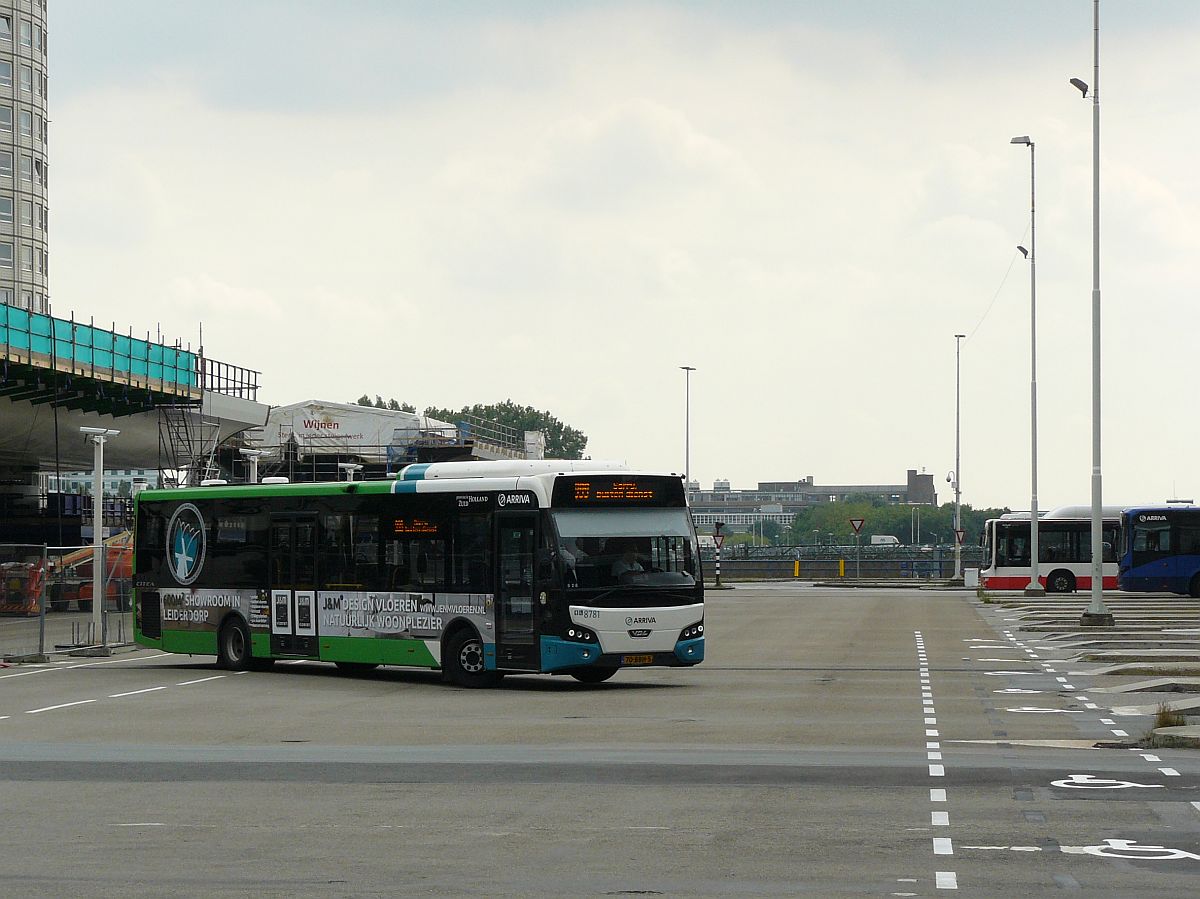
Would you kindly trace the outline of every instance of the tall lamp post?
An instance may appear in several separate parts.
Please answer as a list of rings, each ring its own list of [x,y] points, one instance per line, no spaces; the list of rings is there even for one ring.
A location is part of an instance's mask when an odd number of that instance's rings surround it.
[[[961,341],[966,336],[962,334],[955,334],[956,344],[956,431],[955,468],[952,473],[952,482],[955,493],[955,502],[954,525],[955,534],[954,555],[954,573],[953,580],[957,583],[962,583],[961,550],[961,541],[958,536],[961,530],[960,426],[961,395],[960,382],[960,369]]]
[[[1094,0],[1094,73],[1091,87],[1093,112],[1093,275],[1092,302],[1092,445],[1091,510],[1091,603],[1080,619],[1081,626],[1114,626],[1114,618],[1103,602],[1103,539],[1101,453],[1101,300],[1100,277],[1100,122],[1099,89],[1099,0]],[[1069,80],[1087,98],[1088,85],[1077,77]]]
[[[119,430],[84,426],[79,431],[94,444],[93,498],[93,534],[92,641],[106,647],[106,637],[102,624],[102,612],[105,595],[105,568],[106,564],[103,535],[103,506],[104,446],[107,440],[120,434]]]
[[[685,496],[690,502],[690,383],[690,375],[696,368],[687,365],[678,367],[685,372]]]
[[[1035,144],[1028,135],[1012,137],[1010,143],[1029,146],[1030,152],[1031,211],[1030,216],[1030,248],[1017,247],[1030,262],[1031,364],[1031,507],[1030,530],[1030,581],[1024,591],[1025,596],[1041,596],[1046,593],[1040,583],[1039,570],[1039,509],[1037,493],[1037,410],[1036,347],[1036,229],[1035,206]]]

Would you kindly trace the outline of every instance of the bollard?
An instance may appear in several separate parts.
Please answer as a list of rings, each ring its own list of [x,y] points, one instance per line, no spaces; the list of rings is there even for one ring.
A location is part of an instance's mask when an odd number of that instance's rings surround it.
[[[41,568],[42,572],[39,596],[39,633],[38,656],[45,656],[45,625],[48,582],[49,578],[48,549],[44,543],[42,549]]]
[[[841,578],[845,577],[845,559],[839,559],[838,566],[838,577]]]
[[[800,562],[797,558],[794,563],[794,571],[793,576],[797,578],[800,576]]]

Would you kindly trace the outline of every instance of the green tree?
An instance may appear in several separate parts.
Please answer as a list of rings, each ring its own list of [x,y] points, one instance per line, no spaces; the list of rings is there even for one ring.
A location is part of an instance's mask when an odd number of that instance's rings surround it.
[[[374,402],[366,393],[357,400],[352,403],[362,406],[377,408],[385,408],[392,411],[402,411],[410,413],[416,413],[416,407],[410,403],[401,403],[392,397],[385,404],[381,396],[376,395]]]
[[[587,436],[582,432],[562,422],[548,411],[539,411],[530,406],[521,406],[508,399],[501,403],[466,406],[458,411],[434,407],[426,408],[425,414],[444,421],[457,422],[469,415],[506,426],[520,433],[527,431],[542,431],[546,436],[546,452],[550,458],[571,459],[582,459],[587,443]]]
[[[853,530],[850,524],[850,518],[864,518],[863,543],[867,542],[870,535],[893,535],[903,544],[936,542],[953,545],[953,503],[945,503],[938,507],[875,503],[870,498],[861,497],[854,501],[817,504],[797,514],[790,528],[792,541],[806,544],[827,542],[831,533],[839,544],[853,543]],[[961,508],[961,525],[964,532],[964,545],[971,545],[976,542],[986,520],[998,517],[1008,509],[974,509],[965,503]],[[919,514],[919,538],[915,534]]]

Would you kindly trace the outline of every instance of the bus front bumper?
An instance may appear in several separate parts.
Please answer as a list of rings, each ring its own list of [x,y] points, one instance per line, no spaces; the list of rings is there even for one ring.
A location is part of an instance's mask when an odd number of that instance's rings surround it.
[[[573,642],[556,637],[541,636],[541,669],[546,672],[591,666],[625,668],[666,666],[671,667],[692,666],[704,660],[705,637],[677,641],[673,650],[641,653],[601,653],[597,644]]]

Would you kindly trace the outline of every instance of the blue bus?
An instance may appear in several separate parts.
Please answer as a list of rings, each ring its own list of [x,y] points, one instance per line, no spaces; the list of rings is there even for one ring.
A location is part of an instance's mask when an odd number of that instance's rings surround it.
[[[1119,562],[1118,585],[1121,590],[1136,592],[1168,592],[1200,598],[1200,506],[1159,506],[1127,508],[1122,514],[1122,550]]]

